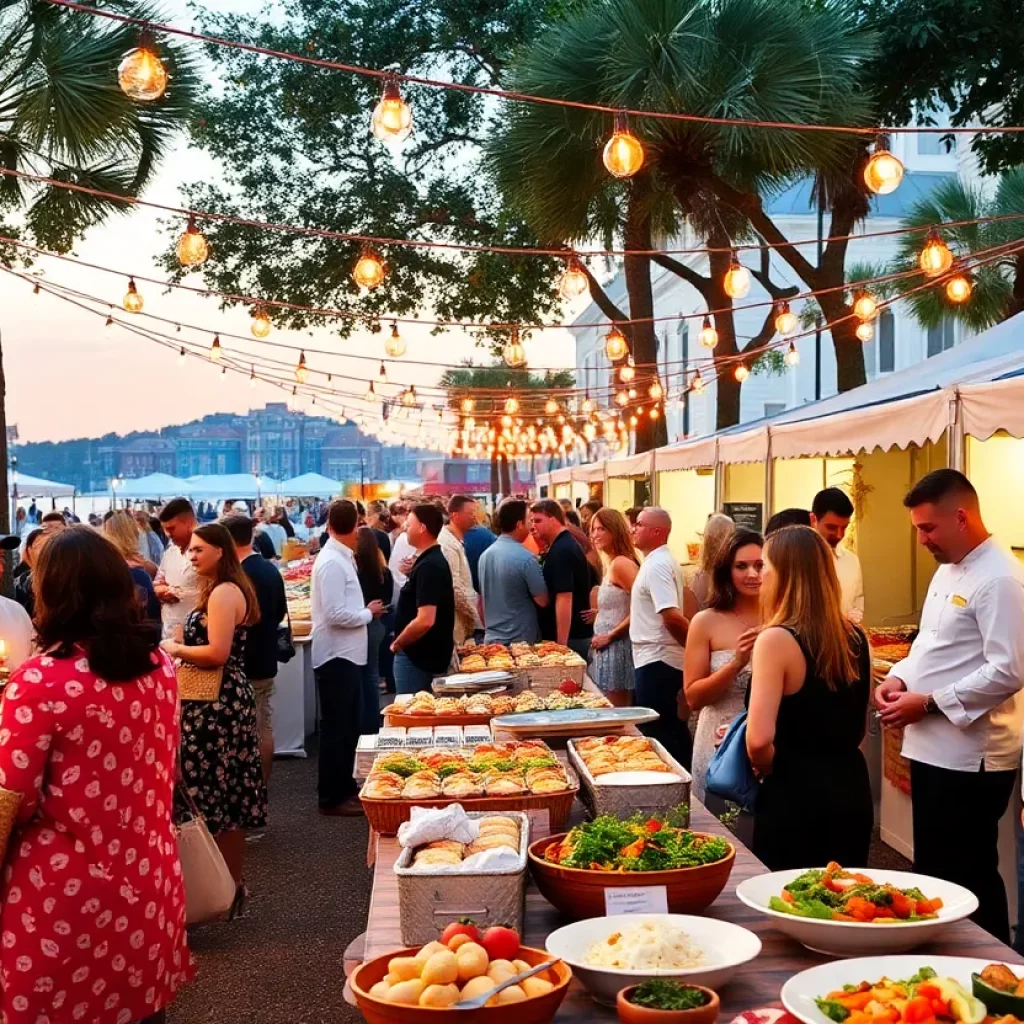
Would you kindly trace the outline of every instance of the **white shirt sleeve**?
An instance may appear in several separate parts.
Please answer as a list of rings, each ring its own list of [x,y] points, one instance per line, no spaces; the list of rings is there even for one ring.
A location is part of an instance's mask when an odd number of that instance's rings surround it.
[[[393,543],[391,556],[389,562],[389,568],[392,574],[396,592],[405,586],[407,578],[400,568],[400,563],[410,556],[415,554],[415,550],[407,539],[406,534],[403,532],[398,535]]]
[[[681,607],[680,595],[677,586],[677,581],[671,565],[659,560],[651,569],[646,581],[655,611],[659,614],[668,609]]]
[[[853,553],[852,558],[852,571],[851,575],[854,581],[854,585],[849,618],[858,625],[863,623],[864,617],[865,599],[862,567],[859,558]]]
[[[353,628],[368,624],[372,619],[372,613],[362,604],[362,595],[356,582],[356,591],[359,595],[358,607],[350,597],[349,578],[343,565],[332,559],[323,569],[320,577],[317,582],[322,594],[322,606],[325,622],[330,625],[343,628]]]
[[[975,616],[982,640],[982,649],[985,662],[980,668],[948,686],[934,691],[933,696],[936,704],[954,726],[964,729],[1021,690],[1024,671],[1024,586],[1016,579],[1008,576],[998,578],[980,588],[974,593]]]

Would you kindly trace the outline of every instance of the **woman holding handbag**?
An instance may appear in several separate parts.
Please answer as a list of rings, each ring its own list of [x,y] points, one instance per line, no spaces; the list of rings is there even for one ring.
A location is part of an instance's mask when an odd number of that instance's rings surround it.
[[[357,529],[357,540],[354,555],[359,583],[366,605],[378,599],[386,606],[390,605],[393,597],[393,579],[373,529],[364,526]],[[384,618],[374,616],[367,625],[367,661],[363,669],[361,693],[362,699],[362,734],[376,734],[380,727],[380,662],[379,653],[385,634]]]
[[[235,882],[238,891],[231,916],[237,916],[243,905],[245,892],[242,880],[246,830],[265,827],[267,810],[267,793],[261,766],[255,697],[243,668],[246,627],[258,621],[259,611],[254,588],[239,562],[231,535],[221,523],[211,523],[196,527],[187,553],[203,583],[199,602],[185,623],[183,642],[167,639],[161,646],[181,663],[178,676],[182,692],[181,733],[181,770],[183,782],[218,845]],[[179,820],[189,815],[188,803],[178,800],[175,815]]]
[[[763,552],[762,606],[765,624],[754,645],[746,733],[747,752],[754,772],[763,779],[755,807],[753,853],[773,871],[837,862],[852,867],[866,866],[873,820],[873,807],[866,764],[859,747],[865,733],[870,681],[870,653],[865,635],[842,613],[841,594],[834,556],[825,541],[812,528],[794,525],[768,537]]]
[[[158,1024],[179,987],[193,975],[185,934],[185,902],[171,810],[179,741],[177,684],[171,660],[160,650],[158,625],[143,620],[126,562],[110,543],[90,527],[74,526],[50,537],[34,568],[38,655],[23,663],[12,677],[0,708],[0,806],[15,813],[3,815],[6,870],[0,897],[0,971],[3,977],[0,1017],[9,1024],[68,1024],[82,1020],[103,1024]]]

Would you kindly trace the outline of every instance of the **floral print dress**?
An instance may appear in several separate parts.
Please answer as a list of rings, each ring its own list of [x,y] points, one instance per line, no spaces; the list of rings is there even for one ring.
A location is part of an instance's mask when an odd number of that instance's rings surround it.
[[[183,701],[181,720],[181,764],[184,783],[213,835],[228,830],[261,828],[266,824],[267,794],[261,768],[255,699],[251,685],[244,673],[245,627],[235,629],[231,651],[224,669],[219,698],[215,701]],[[208,644],[206,611],[195,610],[187,619],[184,632],[184,646],[202,646]],[[176,804],[176,817],[178,821],[189,816],[189,809],[179,797]]]

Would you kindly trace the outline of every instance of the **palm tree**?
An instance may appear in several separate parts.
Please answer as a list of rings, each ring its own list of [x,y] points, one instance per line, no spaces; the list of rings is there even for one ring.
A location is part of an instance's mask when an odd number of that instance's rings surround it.
[[[168,70],[171,82],[162,99],[144,105],[131,101],[118,86],[117,68],[124,55],[138,44],[139,32],[135,27],[27,0],[8,0],[0,6],[0,166],[128,197],[137,196],[149,181],[188,117],[196,85],[195,62],[187,50],[158,44],[158,50]],[[8,237],[20,236],[43,248],[67,251],[78,237],[111,214],[129,212],[130,205],[44,184],[39,186],[6,175],[0,179],[0,209],[19,218],[18,226],[3,222],[0,227]],[[4,374],[0,347],[0,459],[5,470],[8,464]],[[155,19],[156,9],[144,3],[118,0],[109,5],[138,18]],[[6,470],[0,473],[0,532],[11,529]],[[8,265],[18,258],[8,247],[0,256]]]

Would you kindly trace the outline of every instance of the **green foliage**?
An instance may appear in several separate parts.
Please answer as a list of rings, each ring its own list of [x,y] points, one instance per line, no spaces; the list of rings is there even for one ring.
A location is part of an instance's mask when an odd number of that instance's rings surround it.
[[[784,352],[778,348],[764,349],[751,366],[752,374],[768,377],[784,376],[787,371]]]
[[[457,409],[463,397],[473,397],[476,403],[474,414],[478,419],[500,412],[504,398],[495,394],[494,389],[507,389],[516,393],[526,410],[535,415],[540,413],[540,405],[552,394],[557,398],[559,391],[575,388],[575,377],[569,370],[549,371],[542,375],[533,374],[526,368],[511,369],[500,362],[490,366],[482,366],[470,364],[446,370],[441,377],[439,386],[447,390],[449,407]],[[530,393],[536,393],[536,399],[530,397]]]
[[[892,299],[908,287],[907,281],[893,280],[883,281],[879,279],[890,275],[897,269],[881,262],[855,262],[846,268],[845,279],[850,288],[851,299],[859,285],[863,285],[879,302]],[[802,304],[799,314],[801,330],[811,330],[822,313],[818,303],[812,298]]]

